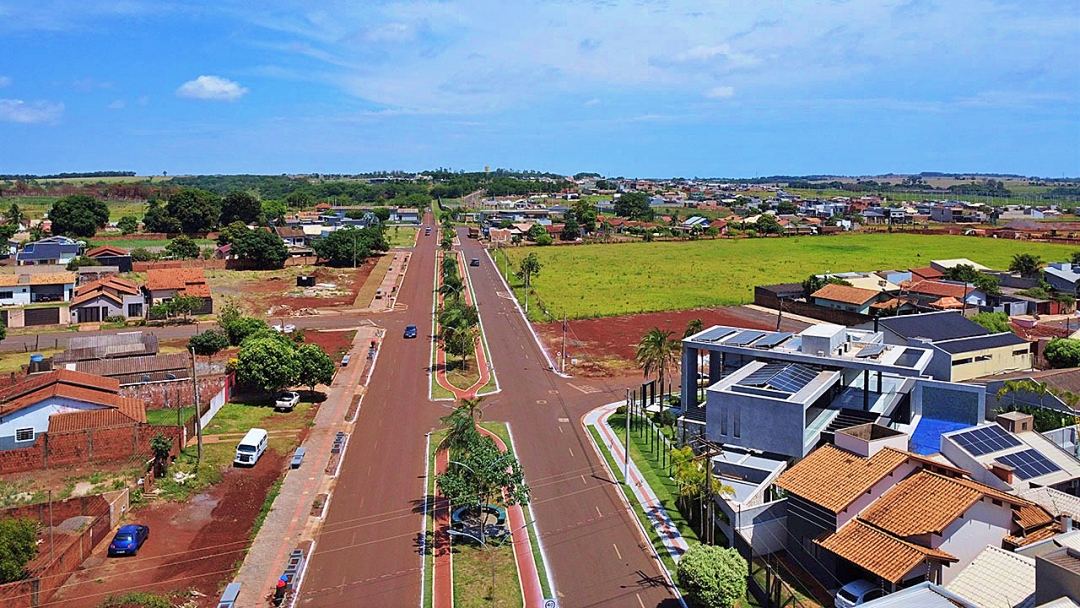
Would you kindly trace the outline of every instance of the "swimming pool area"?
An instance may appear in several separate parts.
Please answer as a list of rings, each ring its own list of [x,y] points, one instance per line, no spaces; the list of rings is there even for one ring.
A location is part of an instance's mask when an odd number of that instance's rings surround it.
[[[912,434],[910,442],[910,451],[920,455],[930,455],[940,451],[940,435],[972,426],[971,424],[934,418],[923,417],[918,423]]]

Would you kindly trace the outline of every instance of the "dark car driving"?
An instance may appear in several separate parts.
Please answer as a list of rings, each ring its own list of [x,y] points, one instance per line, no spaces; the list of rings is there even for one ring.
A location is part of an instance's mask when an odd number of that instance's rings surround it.
[[[149,536],[149,526],[134,524],[128,524],[120,527],[110,544],[108,550],[108,556],[125,555],[136,555],[139,549]]]
[[[407,325],[404,331],[404,338],[417,338],[417,327],[414,325]]]

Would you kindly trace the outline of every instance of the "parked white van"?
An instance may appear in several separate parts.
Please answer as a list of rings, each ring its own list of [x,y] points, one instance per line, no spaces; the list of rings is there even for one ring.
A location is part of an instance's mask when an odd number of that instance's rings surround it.
[[[266,430],[257,428],[251,428],[237,446],[234,461],[234,465],[241,465],[254,466],[266,449],[268,444],[268,434]]]

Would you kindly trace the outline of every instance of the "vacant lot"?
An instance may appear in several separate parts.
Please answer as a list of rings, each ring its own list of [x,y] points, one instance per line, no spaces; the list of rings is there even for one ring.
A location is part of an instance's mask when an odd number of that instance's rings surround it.
[[[544,321],[552,320],[535,305],[537,295],[552,317],[586,318],[646,312],[741,304],[752,302],[754,285],[801,281],[812,273],[858,271],[928,266],[931,260],[965,257],[992,268],[1006,268],[1015,253],[1032,253],[1047,261],[1067,259],[1076,247],[976,237],[894,234],[850,235],[755,239],[725,239],[705,241],[517,248],[508,250],[513,265],[530,253],[536,253],[544,268],[532,281],[530,319]],[[520,281],[512,279],[521,299]]]

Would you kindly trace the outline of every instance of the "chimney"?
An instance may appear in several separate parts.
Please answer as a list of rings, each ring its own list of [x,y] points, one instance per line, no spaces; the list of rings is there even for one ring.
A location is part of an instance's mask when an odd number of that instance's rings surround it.
[[[998,414],[995,418],[995,422],[1004,429],[1012,433],[1017,433],[1028,432],[1034,430],[1033,416],[1016,411]]]
[[[1072,529],[1072,518],[1067,515],[1062,515],[1060,520],[1061,528],[1061,532],[1064,533],[1070,532]]]
[[[1013,481],[1013,468],[1007,465],[995,461],[990,463],[989,468],[990,472],[1007,484],[1012,485]]]

